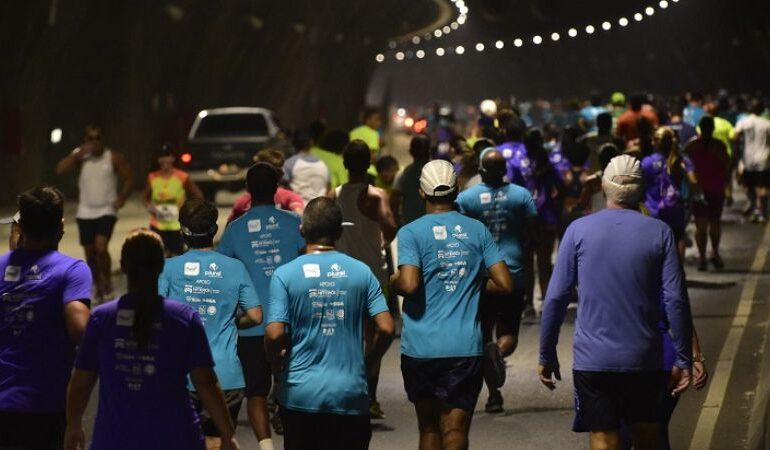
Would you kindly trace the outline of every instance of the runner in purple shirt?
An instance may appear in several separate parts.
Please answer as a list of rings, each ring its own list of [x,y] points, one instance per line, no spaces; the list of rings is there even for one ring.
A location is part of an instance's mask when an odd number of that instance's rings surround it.
[[[609,444],[618,442],[621,424],[632,424],[634,428],[634,445],[640,449],[659,448],[659,423],[661,396],[666,390],[666,381],[675,387],[666,395],[678,395],[689,386],[692,361],[692,319],[688,301],[684,293],[682,272],[671,229],[660,221],[642,215],[637,209],[643,195],[643,174],[638,160],[625,154],[612,159],[603,174],[603,187],[607,200],[607,209],[576,220],[567,230],[561,244],[542,314],[539,370],[541,383],[554,390],[556,381],[561,379],[556,349],[559,331],[575,289],[578,285],[579,308],[575,325],[573,374],[577,416],[590,432],[593,448],[614,448]],[[667,323],[676,351],[674,365],[668,381],[661,372],[663,347],[659,323]]]
[[[188,372],[198,395],[220,432],[222,449],[238,449],[233,427],[223,396],[212,368],[213,362],[204,328],[197,313],[185,303],[160,297],[158,293],[158,278],[164,266],[164,251],[159,236],[149,231],[139,230],[129,235],[124,244],[121,255],[121,265],[128,282],[128,293],[120,298],[96,308],[90,319],[79,349],[67,397],[67,427],[64,450],[84,448],[85,438],[82,426],[82,417],[95,384],[99,378],[99,402],[91,448],[116,450],[127,449],[188,450],[205,448],[201,426],[186,389]]]
[[[63,233],[63,197],[59,191],[50,187],[40,187],[19,195],[19,224],[22,236],[20,248],[0,256],[0,387],[0,448],[61,448],[64,431],[65,395],[75,353],[75,346],[79,341],[88,319],[92,280],[89,268],[84,262],[58,253],[57,247]]]

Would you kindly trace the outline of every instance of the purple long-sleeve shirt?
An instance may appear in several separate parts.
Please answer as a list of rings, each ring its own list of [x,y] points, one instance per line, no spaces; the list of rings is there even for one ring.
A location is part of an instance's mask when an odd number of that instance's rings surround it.
[[[574,370],[586,371],[630,372],[635,371],[659,370],[663,367],[662,338],[659,326],[661,322],[669,324],[669,330],[676,352],[674,365],[688,369],[691,365],[692,320],[672,231],[665,223],[628,209],[607,209],[574,221],[567,230],[559,248],[557,260],[548,288],[541,321],[540,364],[557,364],[556,347],[560,328],[573,292],[577,288],[579,302],[574,339]]]

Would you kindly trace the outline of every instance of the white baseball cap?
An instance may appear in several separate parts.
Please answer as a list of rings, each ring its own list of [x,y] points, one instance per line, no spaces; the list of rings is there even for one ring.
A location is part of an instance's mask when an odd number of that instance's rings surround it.
[[[420,178],[420,186],[425,195],[433,197],[441,197],[449,195],[456,191],[456,174],[451,163],[444,160],[434,160],[429,162],[423,167]]]
[[[17,212],[12,216],[7,217],[3,218],[0,218],[0,224],[11,224],[16,223],[14,224],[19,224],[20,218],[20,214],[21,213]]]
[[[611,159],[609,163],[603,172],[602,179],[603,188],[608,195],[613,197],[623,203],[633,204],[640,201],[641,195],[643,191],[643,174],[639,160],[629,155],[620,155]]]

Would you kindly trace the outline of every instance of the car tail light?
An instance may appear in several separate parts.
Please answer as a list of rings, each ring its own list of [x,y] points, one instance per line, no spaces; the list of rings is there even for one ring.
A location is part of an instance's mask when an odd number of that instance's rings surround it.
[[[189,153],[182,153],[180,157],[181,162],[185,164],[189,164],[192,160],[192,155]]]

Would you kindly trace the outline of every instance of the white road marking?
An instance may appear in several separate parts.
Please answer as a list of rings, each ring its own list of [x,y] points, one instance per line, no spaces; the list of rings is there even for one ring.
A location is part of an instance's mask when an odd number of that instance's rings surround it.
[[[717,364],[712,374],[707,393],[689,448],[693,450],[705,450],[710,449],[715,428],[724,400],[733,369],[734,360],[753,306],[759,275],[765,265],[770,248],[770,224],[764,230],[763,238],[757,249],[750,273],[745,282],[730,330],[720,352]]]

